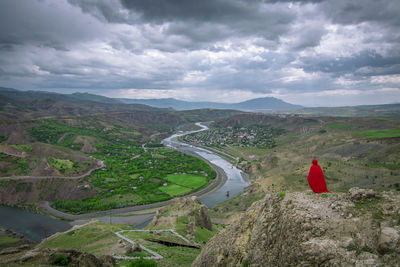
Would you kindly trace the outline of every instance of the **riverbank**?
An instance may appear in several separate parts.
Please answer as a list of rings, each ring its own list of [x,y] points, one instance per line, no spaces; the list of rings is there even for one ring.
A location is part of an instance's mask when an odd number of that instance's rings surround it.
[[[143,213],[143,211],[152,210],[162,207],[171,204],[176,200],[171,199],[167,201],[159,202],[143,205],[127,207],[109,210],[83,214],[75,215],[62,212],[51,207],[49,201],[44,201],[39,204],[39,207],[43,209],[51,215],[60,218],[73,221],[80,220],[85,220],[102,217],[109,217],[113,215],[120,215],[124,216],[124,214],[129,213],[133,216],[136,215],[142,215],[133,213],[135,212],[139,212]],[[227,180],[227,176],[224,171],[220,168],[210,163],[210,165],[217,173],[217,177],[206,187],[200,190],[185,196],[185,197],[189,197],[193,196],[202,197],[208,194],[213,192],[221,187]],[[140,223],[143,221],[141,220],[136,223]]]

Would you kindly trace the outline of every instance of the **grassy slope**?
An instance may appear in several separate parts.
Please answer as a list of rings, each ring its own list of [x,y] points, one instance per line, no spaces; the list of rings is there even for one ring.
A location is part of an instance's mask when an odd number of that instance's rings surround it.
[[[303,127],[294,128],[278,138],[278,146],[272,149],[242,148],[235,146],[226,147],[224,151],[236,157],[241,157],[244,161],[243,165],[247,168],[253,178],[264,188],[281,187],[275,190],[300,190],[309,189],[306,178],[313,157],[317,157],[324,171],[329,188],[342,191],[354,186],[371,187],[376,189],[395,188],[400,174],[400,158],[399,154],[400,148],[400,141],[397,135],[393,136],[393,132],[397,133],[400,122],[376,119],[328,118],[318,118],[317,122],[307,126],[304,131]]]
[[[266,191],[272,191],[279,192],[288,190],[293,191],[310,190],[307,181],[307,177],[312,158],[316,157],[324,172],[328,188],[333,191],[345,191],[349,188],[356,186],[364,188],[372,188],[376,190],[395,190],[400,191],[400,140],[397,136],[389,138],[386,134],[365,135],[368,133],[395,133],[400,125],[400,121],[366,118],[340,118],[316,117],[310,122],[305,121],[305,118],[268,119],[268,115],[263,119],[257,116],[248,119],[239,116],[240,123],[245,125],[246,121],[252,122],[257,121],[286,128],[288,131],[277,139],[277,146],[272,149],[262,149],[249,147],[225,146],[222,151],[241,159],[239,166],[248,172],[253,183],[243,194],[212,209],[211,215],[218,220],[226,221],[226,218],[244,210],[254,201],[263,197]],[[238,121],[231,118],[228,123],[234,124]],[[223,120],[222,124],[228,125],[227,120]]]

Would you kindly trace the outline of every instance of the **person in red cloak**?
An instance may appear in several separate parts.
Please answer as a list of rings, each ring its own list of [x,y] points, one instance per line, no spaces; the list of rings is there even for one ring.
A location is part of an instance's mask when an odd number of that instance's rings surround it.
[[[317,193],[331,193],[327,188],[325,179],[321,168],[318,164],[318,161],[315,159],[313,159],[312,164],[313,164],[310,168],[309,174],[308,177],[308,181],[309,185],[314,192]]]

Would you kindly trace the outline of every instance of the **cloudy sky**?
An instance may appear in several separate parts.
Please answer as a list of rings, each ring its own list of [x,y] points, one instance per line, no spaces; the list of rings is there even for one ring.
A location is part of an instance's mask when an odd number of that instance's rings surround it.
[[[309,106],[330,106],[389,103],[400,102],[400,0],[341,0],[299,1],[259,0],[0,0],[0,86],[26,90],[43,90],[63,93],[88,92],[113,97],[140,98],[174,98],[193,101],[237,102],[258,97],[273,96],[291,103]]]

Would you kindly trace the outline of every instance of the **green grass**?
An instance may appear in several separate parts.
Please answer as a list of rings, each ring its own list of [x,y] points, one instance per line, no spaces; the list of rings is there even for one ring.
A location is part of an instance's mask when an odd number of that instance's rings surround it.
[[[113,232],[130,229],[130,227],[125,225],[108,224],[99,222],[96,222],[79,228],[75,230],[71,230],[61,234],[55,235],[41,243],[40,246],[52,248],[68,248],[75,249],[86,252],[91,253],[95,255],[107,255],[109,247],[110,247],[117,243],[119,239]]]
[[[374,130],[362,131],[361,134],[362,134],[368,138],[379,138],[377,139],[386,138],[399,138],[400,136],[400,128],[396,128],[398,129],[390,129]]]
[[[167,181],[181,186],[190,188],[194,189],[199,188],[207,184],[207,178],[203,176],[196,175],[182,174],[171,174],[166,177]]]
[[[73,166],[73,162],[69,160],[65,159],[49,158],[48,159],[49,164],[53,166],[55,168],[59,170],[68,169],[72,168]]]
[[[354,127],[351,125],[336,124],[334,123],[329,123],[325,125],[327,126],[326,127],[333,129],[343,130],[344,129],[350,129]]]
[[[367,199],[362,202],[357,203],[355,204],[356,208],[363,211],[364,212],[368,211],[372,213],[374,219],[378,220],[378,221],[382,220],[384,216],[383,213],[382,208],[380,204],[380,199]]]
[[[160,188],[158,189],[172,197],[179,196],[189,192],[193,190],[192,189],[187,187],[185,187],[175,184],[168,184],[170,185],[158,187]]]
[[[67,159],[49,158],[47,160],[50,165],[58,170],[65,175],[77,173],[80,173],[86,170],[91,166],[94,164],[92,162],[84,161],[76,162],[78,161],[72,161]]]
[[[214,231],[211,231],[205,228],[201,227],[196,227],[195,239],[197,243],[201,243],[205,244],[207,241],[217,233],[219,232],[215,230]],[[215,229],[215,227],[213,228]]]
[[[32,152],[33,148],[32,150],[32,146],[28,145],[12,145],[10,146],[19,150],[22,150],[29,153],[30,152]]]
[[[160,266],[190,266],[194,260],[200,252],[200,250],[192,248],[175,246],[170,247],[146,239],[157,239],[157,235],[150,233],[146,233],[130,232],[128,233],[123,233],[123,235],[136,242],[142,245],[151,250],[155,251],[165,258],[159,261],[158,261]],[[169,238],[176,238],[171,234],[169,234]],[[183,242],[182,240],[179,242]]]
[[[153,260],[149,260],[139,259],[138,260],[134,260],[130,262],[129,267],[155,267],[157,266],[157,262]]]
[[[3,236],[1,237],[0,238],[0,245],[11,243],[14,243],[20,240],[21,239],[7,236]]]

